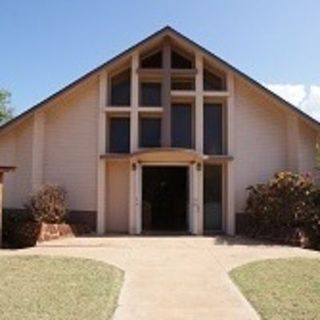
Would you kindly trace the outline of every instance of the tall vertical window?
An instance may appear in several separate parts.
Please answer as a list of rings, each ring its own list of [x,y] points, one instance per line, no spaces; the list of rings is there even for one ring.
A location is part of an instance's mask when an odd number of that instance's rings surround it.
[[[192,106],[189,104],[173,104],[171,110],[171,141],[172,147],[183,148],[192,148],[193,143],[192,139],[193,135],[192,116]]]
[[[141,119],[140,117],[139,130],[139,146],[143,148],[160,147],[161,141],[161,118],[143,117]]]
[[[109,151],[112,153],[129,153],[130,151],[130,118],[128,117],[112,117],[111,119],[110,117],[109,128]]]
[[[205,165],[204,168],[204,231],[213,231],[222,230],[222,169],[221,165]]]
[[[131,90],[130,86],[131,84],[131,80],[130,69],[127,70],[111,78],[111,101],[110,101],[112,106],[130,106],[130,94]]]
[[[203,139],[204,143],[204,154],[223,154],[223,112],[221,104],[204,104],[204,117],[203,121],[204,125]]]
[[[143,106],[161,106],[161,83],[155,82],[142,82],[140,86],[140,105]]]

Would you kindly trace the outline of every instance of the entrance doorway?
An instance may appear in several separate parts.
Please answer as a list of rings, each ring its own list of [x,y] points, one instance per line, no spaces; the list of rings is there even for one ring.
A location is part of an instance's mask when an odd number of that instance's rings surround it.
[[[142,223],[143,231],[149,231],[170,232],[174,231],[179,232],[184,232],[188,231],[188,205],[189,201],[188,174],[188,167],[176,166],[144,166],[142,170]]]

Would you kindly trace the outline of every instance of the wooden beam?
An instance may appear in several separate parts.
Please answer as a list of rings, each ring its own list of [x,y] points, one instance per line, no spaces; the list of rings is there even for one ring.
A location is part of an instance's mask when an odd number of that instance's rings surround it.
[[[163,66],[162,89],[162,103],[163,107],[162,128],[162,147],[171,147],[171,95],[170,97],[171,89],[171,49],[169,39],[164,42],[163,53]]]
[[[101,154],[105,154],[106,150],[106,118],[105,109],[107,102],[107,92],[108,88],[107,79],[107,75],[105,71],[102,71],[99,77],[99,98],[97,108],[97,169],[97,224],[96,228],[98,234],[103,235],[105,231],[106,209],[105,194],[106,196],[106,162],[99,158]]]

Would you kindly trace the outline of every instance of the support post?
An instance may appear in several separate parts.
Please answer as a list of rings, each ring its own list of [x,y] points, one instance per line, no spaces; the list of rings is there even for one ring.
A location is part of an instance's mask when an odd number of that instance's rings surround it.
[[[97,148],[97,224],[96,228],[99,235],[103,235],[105,233],[106,209],[106,203],[105,199],[106,193],[106,165],[105,160],[99,157],[106,152],[106,118],[105,109],[107,102],[107,76],[105,71],[102,71],[99,76],[99,99],[97,107],[97,128],[97,141],[98,139]]]
[[[139,121],[138,117],[139,95],[139,80],[137,70],[139,66],[139,56],[137,52],[136,52],[132,54],[131,73],[131,109],[130,114],[131,112],[130,123],[130,152],[132,153],[138,150],[138,121]]]
[[[171,147],[171,94],[170,96],[171,90],[171,49],[169,39],[166,39],[164,43],[163,50],[163,67],[162,90],[162,104],[163,108],[162,127],[162,131],[161,135],[162,139],[162,147]]]
[[[196,55],[196,67],[197,73],[195,79],[196,92],[195,103],[195,145],[196,149],[199,153],[203,153],[203,106],[204,102],[203,95],[203,58],[202,54],[198,53]]]
[[[234,79],[234,75],[230,72],[227,76],[227,88],[229,95],[227,102],[227,117],[226,121],[227,125],[227,154],[233,156],[236,160],[235,149],[235,134],[234,136],[235,128],[235,112]],[[226,192],[227,196],[226,203],[226,210],[227,216],[226,223],[227,221],[226,229],[226,233],[230,235],[235,235],[235,184],[234,161],[227,162],[226,175]]]

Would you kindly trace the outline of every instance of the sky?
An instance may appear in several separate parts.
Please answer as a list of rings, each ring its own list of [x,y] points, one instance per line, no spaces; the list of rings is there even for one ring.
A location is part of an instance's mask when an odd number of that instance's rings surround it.
[[[26,1],[10,0],[0,0],[0,87],[12,92],[12,105],[17,115],[127,48],[165,26],[169,25],[201,45],[205,47],[314,117],[320,121],[320,0],[314,0],[172,0],[142,1],[104,0],[30,0]]]

